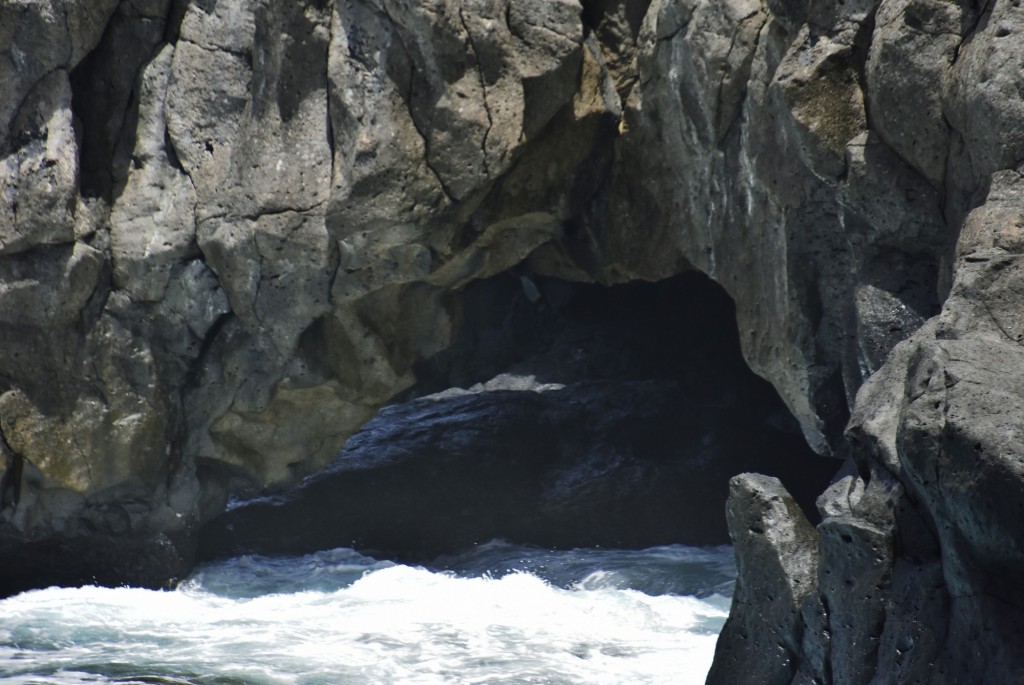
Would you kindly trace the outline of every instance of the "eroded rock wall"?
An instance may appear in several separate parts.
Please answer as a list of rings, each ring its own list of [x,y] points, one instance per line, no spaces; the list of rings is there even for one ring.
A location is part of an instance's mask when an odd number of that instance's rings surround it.
[[[805,598],[787,662],[773,677],[800,682],[949,681],[969,672],[1000,678],[1015,669],[1006,635],[1015,635],[1019,539],[1013,508],[1019,504],[1017,381],[1021,296],[1014,280],[1019,228],[1024,10],[1013,0],[585,0],[310,0],[286,3],[269,0],[21,0],[0,5],[0,544],[4,558],[43,559],[4,577],[5,589],[83,577],[81,568],[62,576],[62,560],[77,556],[94,576],[160,585],[188,569],[195,527],[221,510],[227,497],[280,488],[323,466],[384,402],[415,385],[417,364],[447,349],[462,324],[455,290],[514,267],[518,273],[609,284],[702,269],[733,296],[746,360],[776,387],[816,451],[850,458],[851,475],[826,493],[817,539],[817,585]],[[873,578],[862,607],[845,604],[843,573],[856,588]]]
[[[0,280],[3,349],[0,353],[0,428],[4,434],[2,549],[13,558],[27,545],[75,545],[102,538],[113,556],[119,537],[172,549],[175,565],[153,556],[153,570],[123,580],[160,585],[188,569],[196,524],[221,510],[227,496],[283,486],[325,464],[382,403],[414,383],[412,364],[447,347],[456,324],[443,296],[454,288],[511,267],[556,235],[572,210],[564,182],[589,156],[594,126],[575,132],[584,29],[576,2],[146,2],[52,2],[5,3],[2,14]],[[82,568],[22,571],[6,565],[5,591],[39,582],[82,579]],[[580,136],[557,147],[536,142],[552,125]],[[548,176],[512,171],[527,154]],[[91,565],[83,573],[107,577]],[[61,552],[46,562],[60,567]]]

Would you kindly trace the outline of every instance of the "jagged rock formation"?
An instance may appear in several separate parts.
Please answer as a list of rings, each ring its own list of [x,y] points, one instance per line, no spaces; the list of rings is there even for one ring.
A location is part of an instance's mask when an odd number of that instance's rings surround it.
[[[804,622],[793,626],[790,635],[802,640],[786,648],[790,668],[779,682],[1015,682],[1024,671],[1024,663],[1017,647],[1024,633],[1024,613],[1017,581],[1024,567],[1018,511],[1022,503],[1019,432],[1021,421],[1020,357],[1023,332],[1015,291],[1023,182],[1016,170],[994,173],[987,201],[967,216],[957,247],[956,280],[941,313],[895,349],[886,364],[862,387],[848,433],[857,473],[834,483],[818,502],[823,516],[818,538],[804,540],[805,556],[818,547],[818,566],[801,570],[814,579],[795,600]],[[755,607],[737,610],[736,621],[750,621]],[[708,682],[738,682],[734,670]],[[739,526],[734,532],[742,538],[751,534]]]
[[[436,0],[102,0],[24,0],[0,4],[0,547],[4,590],[91,577],[160,585],[188,569],[197,526],[222,510],[226,497],[286,486],[324,466],[352,433],[390,399],[416,386],[421,365],[449,348],[463,326],[458,294],[467,284],[513,268],[523,275],[608,284],[702,270],[734,298],[744,357],[778,390],[816,452],[850,458],[851,474],[827,492],[817,536],[816,587],[803,597],[778,682],[1004,682],[1024,671],[1012,647],[1019,638],[1020,400],[1021,295],[1016,280],[1024,151],[1022,73],[1024,12],[1016,0]],[[741,683],[742,647],[729,629],[714,678]],[[765,488],[747,483],[732,520],[745,522]],[[787,587],[788,564],[779,563],[774,580],[749,578],[751,587]],[[733,619],[755,626],[756,592]]]
[[[818,565],[818,535],[778,479],[756,474],[741,474],[731,480],[727,512],[729,527],[733,533],[738,573],[729,620],[723,629],[708,682],[789,683],[802,655],[809,660],[817,656],[809,650],[803,655],[801,605],[815,588]]]

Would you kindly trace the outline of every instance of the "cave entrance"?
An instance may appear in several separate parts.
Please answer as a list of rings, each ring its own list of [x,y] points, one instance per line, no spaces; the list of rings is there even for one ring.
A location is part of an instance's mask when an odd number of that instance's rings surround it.
[[[782,481],[813,520],[815,498],[828,483],[839,463],[813,454],[774,388],[750,370],[741,356],[733,303],[721,287],[697,271],[660,281],[605,286],[542,278],[513,270],[471,284],[449,297],[459,333],[446,350],[417,365],[418,385],[384,409],[348,441],[337,462],[284,497],[237,508],[211,525],[210,545],[220,555],[248,551],[292,554],[347,545],[397,559],[422,561],[496,538],[553,548],[592,547],[640,548],[673,543],[704,545],[729,542],[724,514],[729,477],[748,470],[777,477]]]

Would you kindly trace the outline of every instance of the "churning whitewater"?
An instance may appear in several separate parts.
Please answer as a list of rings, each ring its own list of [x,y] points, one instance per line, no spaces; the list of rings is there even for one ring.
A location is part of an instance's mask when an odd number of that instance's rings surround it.
[[[675,546],[638,551],[588,550],[552,552],[494,542],[459,555],[440,559],[428,569],[375,560],[345,548],[294,558],[241,557],[201,567],[174,592],[89,587],[33,591],[0,601],[0,683],[25,685],[98,683],[200,685],[355,685],[670,684],[703,683],[712,659],[716,637],[726,617],[734,574],[731,548],[699,549]]]

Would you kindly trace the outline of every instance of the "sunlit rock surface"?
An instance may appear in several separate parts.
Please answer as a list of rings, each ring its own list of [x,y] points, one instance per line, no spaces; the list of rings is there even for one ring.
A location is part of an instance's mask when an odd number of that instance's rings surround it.
[[[254,0],[33,0],[0,4],[0,513],[1,590],[53,582],[170,583],[190,566],[198,526],[221,513],[228,499],[287,489],[327,465],[351,436],[389,402],[426,393],[431,361],[467,351],[461,292],[494,275],[608,285],[702,270],[732,296],[743,356],[778,392],[816,453],[848,459],[846,475],[823,497],[817,587],[801,607],[805,638],[793,652],[792,682],[1004,682],[1019,674],[1019,515],[1021,287],[1016,283],[1021,225],[1023,10],[1017,2],[728,0],[466,0],[462,1],[348,0],[267,3]],[[857,600],[836,577],[871,591]]]

